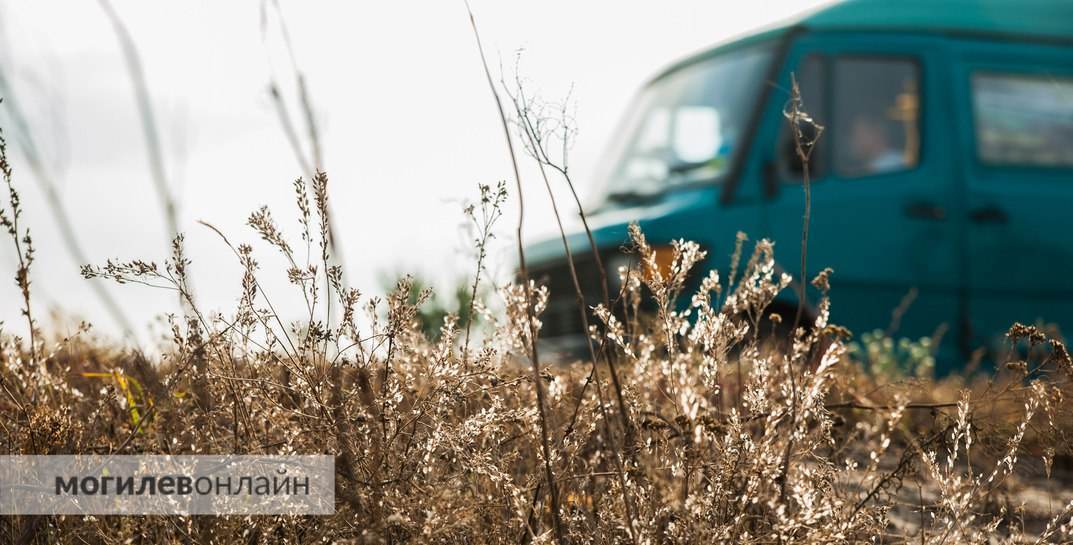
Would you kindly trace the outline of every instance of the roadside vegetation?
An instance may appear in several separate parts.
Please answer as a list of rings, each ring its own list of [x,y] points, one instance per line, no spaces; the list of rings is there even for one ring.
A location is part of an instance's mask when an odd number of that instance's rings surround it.
[[[934,380],[930,339],[898,340],[889,329],[857,335],[830,321],[832,270],[807,279],[821,295],[816,316],[796,316],[788,329],[765,309],[795,288],[790,275],[776,272],[774,242],[738,235],[724,269],[697,270],[707,256],[696,243],[674,241],[672,260],[658,259],[638,225],[630,228],[630,266],[599,272],[617,288],[592,308],[578,308],[589,332],[587,357],[575,362],[550,362],[537,343],[549,291],[528,274],[520,243],[518,277],[504,281],[488,273],[486,248],[495,232],[511,231],[521,241],[524,218],[507,228],[501,207],[521,194],[505,184],[482,187],[466,214],[474,226],[475,263],[451,306],[429,305],[433,292],[405,275],[381,299],[348,286],[334,250],[326,172],[293,181],[299,233],[285,233],[267,207],[248,215],[248,233],[225,233],[207,224],[241,267],[241,294],[232,310],[201,309],[191,289],[183,236],[177,233],[164,260],[111,260],[81,269],[89,282],[115,281],[131,289],[169,289],[182,301],[183,313],[168,316],[172,338],[160,355],[145,355],[99,340],[84,326],[73,336],[57,339],[39,320],[32,292],[33,246],[4,142],[0,139],[0,169],[5,185],[0,222],[18,259],[17,283],[25,324],[0,325],[0,454],[333,454],[336,458],[336,513],[330,516],[0,517],[0,541],[7,543],[448,543],[594,544],[721,543],[1073,543],[1073,361],[1059,336],[1041,326],[1010,324],[1007,354],[994,370]],[[551,141],[566,145],[572,130],[565,116],[549,123],[544,105],[486,72],[520,186],[518,160],[534,159],[552,200],[552,184],[566,183],[575,199],[565,207],[585,218],[563,157],[548,152]],[[307,306],[300,321],[280,316],[261,280],[284,275]],[[786,117],[795,129],[811,123],[796,92]],[[253,244],[278,254],[286,266],[273,269]],[[794,130],[806,174],[810,145]],[[807,208],[801,244],[807,256]]]

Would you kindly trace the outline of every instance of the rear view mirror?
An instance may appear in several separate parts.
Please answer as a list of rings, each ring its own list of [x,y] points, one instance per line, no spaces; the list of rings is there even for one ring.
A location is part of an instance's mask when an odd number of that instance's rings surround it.
[[[797,142],[787,129],[783,134],[779,160],[782,167],[781,170],[787,180],[799,181],[803,177],[804,167],[797,149]],[[813,149],[817,144],[818,131],[813,124],[803,124],[800,126],[801,134],[800,141],[805,153],[809,158],[810,175],[815,175],[818,171],[817,166],[819,154],[813,153]]]

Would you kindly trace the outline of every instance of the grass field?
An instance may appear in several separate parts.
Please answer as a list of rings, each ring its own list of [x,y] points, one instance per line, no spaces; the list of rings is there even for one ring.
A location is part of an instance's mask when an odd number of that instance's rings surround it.
[[[775,343],[761,331],[765,308],[791,281],[775,273],[772,243],[740,238],[732,261],[724,272],[693,270],[704,254],[695,244],[680,241],[670,264],[660,263],[638,227],[631,230],[636,266],[606,273],[621,275],[619,304],[595,307],[589,359],[566,365],[545,365],[535,343],[547,290],[524,282],[500,285],[483,275],[487,236],[480,238],[467,320],[448,314],[434,340],[422,330],[420,307],[430,294],[413,292],[413,280],[403,278],[386,298],[367,297],[345,284],[328,239],[328,176],[294,183],[301,234],[282,233],[267,208],[249,215],[251,231],[288,261],[288,270],[261,270],[251,245],[234,243],[239,234],[219,233],[243,268],[241,299],[226,313],[199,308],[191,291],[181,235],[164,263],[135,260],[84,266],[83,276],[175,291],[186,311],[171,318],[173,340],[163,353],[149,356],[110,345],[87,333],[56,339],[36,319],[31,281],[34,247],[24,224],[12,167],[0,154],[7,189],[2,222],[21,264],[15,278],[23,295],[24,325],[5,324],[0,341],[0,446],[3,454],[120,453],[202,454],[207,453],[333,454],[336,458],[336,513],[330,516],[196,517],[2,517],[0,531],[5,543],[911,543],[1069,542],[1073,539],[1070,432],[1073,364],[1063,344],[1032,327],[1013,324],[1008,338],[1028,359],[1011,361],[991,376],[949,377],[937,383],[903,365],[884,339],[865,339],[865,358],[848,353],[853,333],[828,322],[828,271],[811,281],[824,294],[819,317]],[[288,322],[276,313],[260,279],[284,274],[308,304],[308,319]],[[487,187],[469,212],[484,235],[491,233],[507,193]],[[682,293],[689,275],[704,277],[698,293]],[[653,312],[642,312],[641,298],[652,298]]]

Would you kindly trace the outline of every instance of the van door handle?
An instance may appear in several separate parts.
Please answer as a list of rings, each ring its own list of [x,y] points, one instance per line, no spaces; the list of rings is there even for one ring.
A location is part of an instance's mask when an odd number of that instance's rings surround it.
[[[973,223],[982,224],[1006,224],[1009,218],[1006,212],[1002,209],[993,205],[969,210],[969,218]]]
[[[915,201],[906,205],[903,210],[904,215],[909,218],[936,221],[940,221],[944,220],[946,216],[944,208],[934,203],[925,201]]]

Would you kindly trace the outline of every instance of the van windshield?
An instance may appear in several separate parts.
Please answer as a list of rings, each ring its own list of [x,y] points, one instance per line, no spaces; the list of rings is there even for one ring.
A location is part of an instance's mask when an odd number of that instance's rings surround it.
[[[596,177],[601,183],[600,204],[643,201],[672,187],[700,183],[719,183],[730,169],[734,153],[744,137],[752,108],[760,93],[762,81],[773,55],[774,45],[770,43],[724,53],[682,68],[650,84],[636,99],[610,147],[604,173]]]

